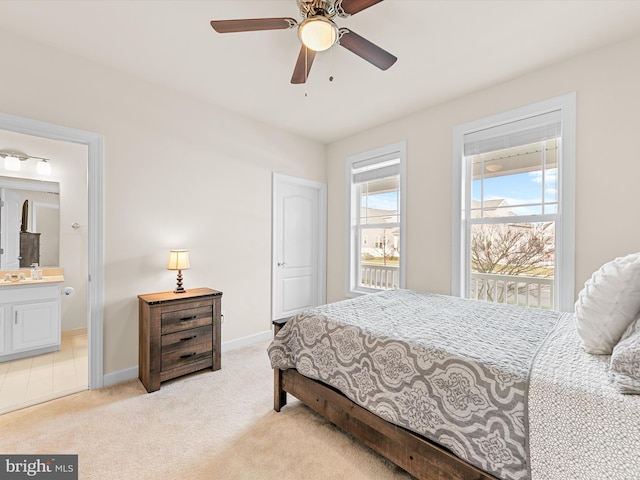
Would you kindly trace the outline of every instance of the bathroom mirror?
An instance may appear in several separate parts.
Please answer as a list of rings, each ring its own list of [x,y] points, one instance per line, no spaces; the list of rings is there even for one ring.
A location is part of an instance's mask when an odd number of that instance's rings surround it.
[[[34,262],[43,267],[59,267],[60,226],[59,217],[60,204],[59,199],[59,183],[0,176],[0,270],[13,270],[30,267]]]

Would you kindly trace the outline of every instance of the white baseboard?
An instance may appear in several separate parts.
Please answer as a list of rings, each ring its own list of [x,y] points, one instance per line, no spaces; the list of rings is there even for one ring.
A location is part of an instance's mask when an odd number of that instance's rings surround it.
[[[273,335],[272,331],[268,330],[263,332],[227,342],[221,343],[221,352],[226,352],[271,339]],[[103,384],[105,387],[136,378],[138,377],[138,367],[134,366],[123,370],[103,375]]]
[[[136,378],[138,377],[138,366],[134,366],[123,370],[103,375],[103,386],[105,387]]]
[[[263,332],[245,337],[231,341],[222,343],[221,348],[221,352],[225,352],[233,350],[271,339],[273,336],[272,330],[268,330]]]
[[[65,330],[61,332],[61,338],[63,339],[70,338],[74,336],[88,335],[87,334],[87,327],[82,327],[73,329],[67,330]]]

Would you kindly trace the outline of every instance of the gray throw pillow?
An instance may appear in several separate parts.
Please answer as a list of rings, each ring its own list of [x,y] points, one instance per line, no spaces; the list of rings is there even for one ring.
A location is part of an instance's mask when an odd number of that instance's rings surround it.
[[[613,377],[613,382],[615,386],[621,393],[634,394],[640,394],[640,315],[631,323],[619,341],[613,349],[610,361],[610,367]]]

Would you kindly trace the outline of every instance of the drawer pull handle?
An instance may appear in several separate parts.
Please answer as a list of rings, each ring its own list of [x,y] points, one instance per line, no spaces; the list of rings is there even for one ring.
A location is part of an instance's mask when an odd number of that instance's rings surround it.
[[[181,354],[180,358],[188,358],[196,355],[196,354],[194,351],[193,353],[182,355]]]
[[[193,315],[193,316],[182,318],[181,317],[180,322],[184,322],[196,319],[197,317],[197,315]]]
[[[197,338],[197,335],[193,335],[193,336],[182,338],[181,337],[180,341],[186,341]]]

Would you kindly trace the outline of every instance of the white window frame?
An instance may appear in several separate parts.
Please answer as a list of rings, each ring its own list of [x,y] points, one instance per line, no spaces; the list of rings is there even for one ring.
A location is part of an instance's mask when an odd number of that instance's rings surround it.
[[[470,241],[470,224],[465,216],[470,207],[470,172],[464,156],[464,135],[557,110],[561,111],[562,134],[561,149],[561,160],[558,171],[558,185],[560,190],[558,216],[556,223],[556,237],[555,308],[561,311],[573,311],[575,300],[574,286],[575,260],[575,181],[576,137],[576,93],[572,92],[564,95],[456,126],[453,130],[452,195],[452,261],[451,292],[453,296],[469,297],[470,279],[470,269],[468,252]]]
[[[346,162],[346,229],[346,296],[351,297],[371,293],[378,292],[382,290],[358,286],[358,280],[357,269],[360,264],[359,244],[355,227],[354,202],[356,202],[354,185],[352,181],[352,168],[354,163],[366,160],[375,160],[376,158],[397,155],[400,159],[399,199],[400,235],[399,288],[405,288],[406,242],[406,141],[401,141],[347,157]]]

